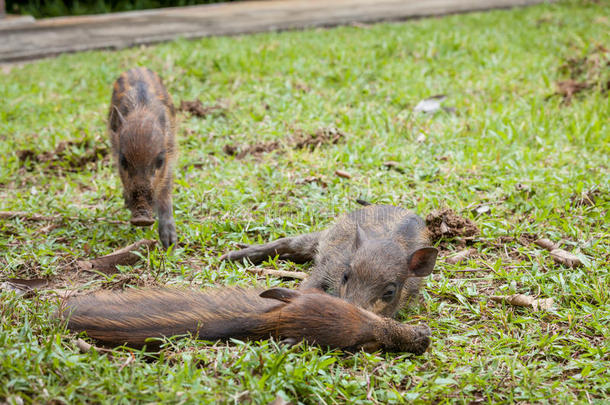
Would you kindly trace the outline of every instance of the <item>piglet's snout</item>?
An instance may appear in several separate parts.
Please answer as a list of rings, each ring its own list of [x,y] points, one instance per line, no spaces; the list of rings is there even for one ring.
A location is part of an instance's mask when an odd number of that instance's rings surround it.
[[[152,202],[152,191],[147,188],[138,188],[132,195],[132,201],[133,205],[131,210],[132,212],[131,224],[135,226],[149,226],[155,223],[153,218],[151,206]]]

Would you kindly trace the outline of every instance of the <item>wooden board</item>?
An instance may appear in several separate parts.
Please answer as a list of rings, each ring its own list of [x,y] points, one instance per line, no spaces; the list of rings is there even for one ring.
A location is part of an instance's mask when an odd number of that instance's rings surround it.
[[[353,23],[367,23],[383,21],[394,21],[429,16],[530,5],[544,2],[544,0],[316,0],[266,0],[215,4],[88,16],[50,18],[23,25],[0,26],[0,62],[12,62],[53,56],[63,53],[99,49],[116,49],[171,40],[179,37],[190,38],[223,35],[233,35],[269,31],[300,29],[312,27],[328,27]]]

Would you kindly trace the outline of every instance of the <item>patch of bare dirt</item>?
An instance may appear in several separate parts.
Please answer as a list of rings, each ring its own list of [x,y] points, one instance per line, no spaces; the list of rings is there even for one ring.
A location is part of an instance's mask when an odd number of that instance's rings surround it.
[[[81,169],[91,162],[96,162],[103,159],[109,155],[110,150],[105,141],[98,138],[85,138],[81,140],[71,141],[62,141],[58,143],[54,150],[50,151],[38,152],[31,149],[23,149],[16,152],[18,158],[23,164],[30,162],[38,164],[42,163],[46,163],[48,169],[55,169],[60,167],[77,170]]]
[[[201,118],[203,118],[209,115],[223,115],[226,109],[226,106],[219,103],[211,105],[204,106],[200,100],[196,99],[197,100],[182,100],[179,107],[179,110]]]
[[[535,241],[539,239],[538,235],[529,233],[522,233],[519,237],[515,237],[507,235],[501,236],[496,239],[495,243],[493,243],[496,247],[501,246],[512,243],[519,243],[522,245],[527,246],[531,244]]]
[[[426,223],[431,235],[432,240],[435,241],[442,239],[458,237],[466,238],[478,235],[480,231],[474,222],[457,214],[452,210],[447,208],[440,210],[436,210],[426,216]]]
[[[294,183],[299,185],[304,184],[310,184],[315,183],[320,185],[321,187],[326,188],[328,187],[328,184],[323,178],[315,176],[308,176],[308,177],[297,179]]]
[[[272,141],[268,142],[262,142],[249,145],[239,146],[230,144],[226,144],[223,148],[224,153],[230,156],[234,156],[238,159],[241,159],[249,155],[257,156],[277,150],[281,148],[281,144],[277,141]]]
[[[312,150],[330,144],[336,144],[344,138],[345,134],[335,128],[321,128],[312,133],[304,133],[303,131],[297,130],[294,135],[286,139],[285,142],[276,141],[262,142],[246,145],[241,145],[227,144],[222,148],[225,154],[241,159],[249,155],[258,156],[270,152],[281,150],[285,147],[296,149],[308,149]]]
[[[313,149],[318,148],[324,145],[336,144],[346,136],[336,128],[320,128],[314,132],[307,134],[301,131],[295,132],[292,141],[292,147],[295,149],[302,149],[306,148]]]
[[[579,82],[572,79],[567,79],[569,80],[555,82],[557,89],[556,94],[562,96],[564,104],[570,104],[574,95],[578,94],[591,87],[591,84],[586,82]]]
[[[597,187],[592,189],[588,190],[572,195],[570,199],[573,207],[588,207],[595,206],[598,201],[604,197],[601,191]]]
[[[527,246],[528,245],[539,239],[539,237],[537,234],[527,233],[522,233],[518,239],[520,243]]]
[[[602,45],[597,45],[593,50],[583,56],[574,56],[566,58],[565,62],[560,66],[559,71],[565,78],[556,82],[557,90],[555,94],[561,96],[565,105],[570,104],[575,95],[587,91],[598,91],[606,94],[610,89],[610,51]]]

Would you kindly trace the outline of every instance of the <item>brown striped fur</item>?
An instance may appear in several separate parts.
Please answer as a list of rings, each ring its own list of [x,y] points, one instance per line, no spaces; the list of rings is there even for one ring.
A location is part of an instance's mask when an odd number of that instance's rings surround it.
[[[114,345],[127,344],[138,347],[144,345],[148,339],[190,334],[204,340],[226,340],[232,338],[243,340],[258,340],[272,337],[293,345],[303,340],[324,347],[352,350],[356,350],[423,353],[428,348],[430,331],[426,325],[405,325],[354,306],[345,301],[315,290],[301,291],[278,288],[268,290],[232,288],[214,289],[201,291],[164,288],[165,289],[130,290],[122,292],[100,292],[70,299],[62,314],[68,321],[68,328],[75,331],[85,331],[89,336],[105,343]]]
[[[316,288],[345,299],[362,308],[384,316],[392,317],[410,300],[417,296],[422,277],[429,275],[433,270],[438,252],[436,248],[430,246],[429,233],[423,220],[413,213],[399,207],[384,205],[371,205],[338,218],[334,225],[324,231],[280,239],[266,244],[252,246],[223,255],[223,259],[234,260],[248,259],[257,263],[274,256],[299,262],[313,260],[314,264],[311,274],[300,286],[304,289]]]
[[[172,171],[176,153],[175,136],[175,110],[171,98],[158,75],[148,68],[134,68],[123,73],[114,83],[108,121],[108,125],[113,151],[123,186],[125,202],[132,214],[131,223],[136,226],[147,226],[153,224],[152,211],[155,207],[159,220],[159,237],[165,249],[176,241],[175,223],[173,218],[171,193],[172,187]]]

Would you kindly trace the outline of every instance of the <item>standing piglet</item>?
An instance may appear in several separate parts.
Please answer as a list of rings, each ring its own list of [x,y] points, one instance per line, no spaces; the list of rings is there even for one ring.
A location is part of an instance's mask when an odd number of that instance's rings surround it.
[[[154,222],[152,211],[154,206],[159,220],[158,229],[161,242],[166,249],[176,242],[176,232],[172,209],[172,166],[176,154],[175,135],[175,111],[173,103],[160,77],[150,69],[139,67],[124,72],[115,82],[110,106],[108,126],[113,150],[124,189],[123,194],[126,205],[132,213],[131,223],[136,226],[151,226]]]

